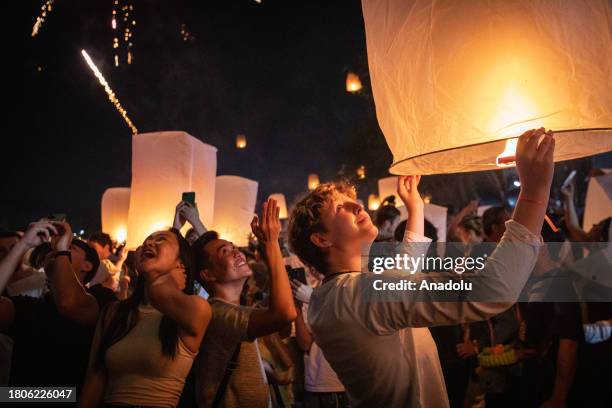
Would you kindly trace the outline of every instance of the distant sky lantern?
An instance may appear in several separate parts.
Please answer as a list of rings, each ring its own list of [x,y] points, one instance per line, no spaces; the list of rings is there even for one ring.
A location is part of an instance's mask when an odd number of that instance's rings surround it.
[[[577,0],[569,2],[527,2],[520,0],[427,1],[405,0],[362,0],[370,74],[378,121],[393,155],[392,174],[432,174],[489,170],[513,164],[517,137],[527,129],[543,127],[556,131],[555,161],[569,160],[612,150],[612,97],[610,27],[612,3],[607,0]]]
[[[242,149],[246,148],[247,144],[246,136],[241,134],[236,137],[236,147],[240,149]]]
[[[212,229],[218,232],[221,238],[232,242],[239,247],[243,247],[248,246],[248,237],[251,230],[250,226],[255,210],[258,186],[257,182],[246,178],[235,176],[225,175],[216,177],[216,184],[214,214],[214,219],[212,225]]]
[[[308,189],[311,191],[317,188],[319,185],[320,184],[318,175],[316,174],[309,174],[308,177]]]
[[[346,91],[352,93],[360,91],[362,88],[362,84],[360,80],[359,76],[352,72],[347,73],[346,82]]]
[[[377,211],[380,206],[380,198],[376,195],[371,193],[368,197],[368,209],[371,211]]]
[[[366,169],[364,165],[359,166],[356,171],[357,177],[360,181],[361,180],[365,179],[366,175]]]
[[[284,194],[280,193],[270,194],[269,198],[276,200],[277,204],[278,205],[280,209],[279,216],[280,219],[286,219],[288,216],[286,201]]]
[[[102,196],[101,205],[101,219],[102,231],[110,234],[112,239],[120,243],[125,241],[127,237],[128,218],[130,199],[130,188],[115,187],[106,189]]]
[[[141,244],[148,235],[156,230],[165,229],[172,225],[175,208],[182,196],[183,192],[195,192],[200,217],[206,226],[211,225],[213,218],[213,207],[215,196],[215,182],[217,159],[217,149],[182,131],[169,131],[134,135],[132,141],[132,179],[127,243],[129,248],[134,248]]]

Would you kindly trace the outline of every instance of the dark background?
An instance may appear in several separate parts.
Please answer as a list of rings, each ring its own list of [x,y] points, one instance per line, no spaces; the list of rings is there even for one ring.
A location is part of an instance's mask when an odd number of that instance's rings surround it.
[[[323,182],[340,177],[355,178],[355,169],[363,163],[367,169],[367,179],[357,182],[361,198],[365,200],[370,192],[377,193],[376,179],[386,176],[392,158],[377,124],[368,80],[364,30],[360,1],[264,0],[261,5],[252,0],[196,1],[119,1],[134,6],[133,64],[114,67],[113,32],[110,23],[114,0],[57,0],[36,38],[31,37],[32,27],[43,1],[3,2],[4,83],[2,184],[0,194],[0,228],[24,228],[30,220],[56,212],[67,213],[75,231],[86,229],[86,234],[100,227],[100,199],[105,188],[131,185],[131,132],[83,60],[79,50],[86,49],[108,81],[140,132],[181,129],[218,148],[218,174],[234,174],[259,181],[258,205],[273,192],[284,192],[289,202],[306,189],[307,173],[318,173]],[[459,206],[476,197],[491,204],[517,192],[511,186],[516,177],[513,170],[495,172],[432,176],[423,179],[421,193],[431,195],[435,203]],[[557,185],[573,167],[584,177],[592,164],[592,158],[557,165]],[[347,70],[359,73],[365,88],[359,95],[344,91]],[[236,134],[246,134],[249,147],[243,151],[235,148]],[[180,33],[182,23],[191,36],[185,41]],[[609,156],[600,156],[599,162],[612,163]]]

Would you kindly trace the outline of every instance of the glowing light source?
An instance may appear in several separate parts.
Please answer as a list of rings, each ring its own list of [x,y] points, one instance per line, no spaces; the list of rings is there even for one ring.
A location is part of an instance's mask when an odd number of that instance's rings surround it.
[[[352,93],[358,92],[362,89],[362,85],[360,79],[355,73],[349,72],[348,73],[346,79],[346,91]]]
[[[362,0],[370,76],[378,121],[393,155],[392,174],[432,174],[492,170],[513,164],[517,138],[526,130],[543,127],[556,133],[555,161],[569,160],[612,150],[612,82],[609,75],[612,50],[609,39],[612,4],[607,0],[584,0],[558,3],[515,0],[474,0],[469,2],[400,0]]]
[[[52,5],[54,2],[54,0],[47,0],[43,5],[41,8],[41,14],[37,17],[33,26],[31,36],[34,37],[38,34],[41,27],[49,13],[52,11]]]
[[[236,147],[240,149],[243,149],[247,147],[247,143],[246,136],[241,134],[236,137]]]
[[[284,194],[280,193],[274,193],[269,196],[269,198],[275,199],[280,210],[279,213],[279,218],[282,219],[286,219],[288,216],[286,201]]]
[[[359,166],[356,171],[357,177],[360,181],[361,180],[365,179],[366,175],[366,170],[364,165]]]
[[[138,133],[138,130],[132,122],[128,116],[127,112],[122,106],[115,94],[103,76],[86,51],[82,50],[81,52],[87,64],[101,84],[106,92],[110,101],[116,108],[132,131],[134,135]]]
[[[177,131],[136,134],[132,139],[132,178],[127,232],[128,231],[127,243],[129,248],[134,248],[141,244],[148,235],[156,230],[164,229],[172,223],[176,204],[180,201],[183,192],[191,191],[195,192],[200,218],[207,227],[213,223],[213,206],[215,198],[215,181],[217,157],[217,149],[184,132]]]
[[[368,209],[371,211],[376,211],[380,207],[381,201],[380,203],[380,198],[376,195],[371,193],[368,197]]]
[[[320,184],[318,175],[316,174],[309,174],[308,177],[308,189],[311,191],[317,188],[319,185]]]
[[[110,237],[120,243],[124,242],[127,237],[127,230],[129,209],[130,197],[130,188],[109,188],[104,191],[101,202],[101,220],[102,230],[110,235]]]

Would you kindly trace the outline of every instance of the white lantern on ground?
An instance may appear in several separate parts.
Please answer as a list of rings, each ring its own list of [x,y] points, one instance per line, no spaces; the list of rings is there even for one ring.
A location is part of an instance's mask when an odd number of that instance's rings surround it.
[[[132,164],[132,182],[128,223],[128,248],[134,248],[141,244],[148,235],[157,230],[167,229],[172,226],[175,207],[182,197],[183,192],[195,192],[201,220],[207,226],[211,224],[213,219],[213,207],[215,194],[216,158],[217,149],[182,131],[169,131],[134,135],[133,139]]]
[[[112,239],[120,243],[125,242],[127,237],[128,217],[130,198],[130,188],[115,187],[106,189],[102,196],[101,205],[101,219],[102,231],[108,233]]]
[[[393,163],[390,170],[393,174],[431,174],[489,170],[513,163],[515,138],[528,129],[543,127],[556,132],[555,161],[567,160],[612,150],[612,77],[610,73],[612,50],[610,27],[612,3],[607,0],[580,0],[561,2],[534,2],[517,0],[427,1],[405,0],[362,0],[370,74],[378,121],[393,155]]]
[[[269,198],[276,200],[277,204],[278,205],[280,209],[279,214],[279,218],[282,219],[286,219],[288,216],[286,201],[284,194],[280,193],[274,193],[269,196]]]
[[[243,247],[248,246],[248,237],[251,230],[250,225],[254,215],[258,186],[257,182],[246,178],[235,176],[225,175],[216,177],[216,184],[213,229],[219,233],[220,238],[233,242],[236,246]]]

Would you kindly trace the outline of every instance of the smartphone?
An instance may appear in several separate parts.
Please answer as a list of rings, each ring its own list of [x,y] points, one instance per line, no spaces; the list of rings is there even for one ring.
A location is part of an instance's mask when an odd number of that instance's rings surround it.
[[[189,203],[193,206],[195,206],[195,192],[183,192],[182,195],[182,201],[188,202]]]
[[[306,279],[305,270],[306,269],[302,267],[296,268],[292,268],[288,266],[286,266],[287,272],[288,270],[289,279],[291,280],[295,279],[303,284],[307,284]]]

